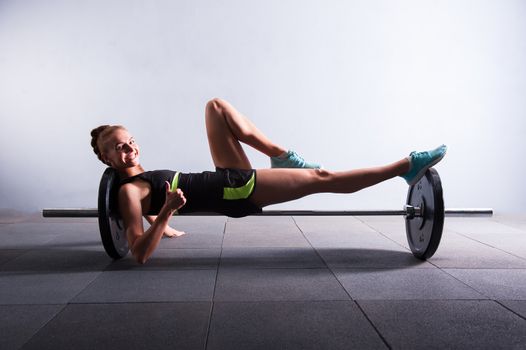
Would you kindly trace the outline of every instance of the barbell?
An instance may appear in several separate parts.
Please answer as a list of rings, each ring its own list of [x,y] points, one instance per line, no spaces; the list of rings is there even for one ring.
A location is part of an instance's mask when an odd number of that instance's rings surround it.
[[[405,216],[406,234],[411,251],[416,258],[424,260],[429,258],[437,251],[442,235],[445,214],[456,215],[492,215],[493,210],[481,208],[465,209],[444,209],[443,192],[440,178],[438,172],[431,167],[417,183],[409,187],[406,202],[402,210],[359,210],[337,211],[309,210],[268,210],[252,215],[267,216]],[[107,168],[103,174],[100,182],[98,196],[98,208],[51,208],[43,209],[42,216],[48,218],[55,217],[68,218],[89,217],[98,217],[99,228],[102,242],[106,252],[112,259],[119,259],[126,256],[129,250],[123,223],[118,211],[117,196],[120,181],[117,172],[111,168]],[[221,215],[211,212],[181,214],[186,216],[207,215]]]

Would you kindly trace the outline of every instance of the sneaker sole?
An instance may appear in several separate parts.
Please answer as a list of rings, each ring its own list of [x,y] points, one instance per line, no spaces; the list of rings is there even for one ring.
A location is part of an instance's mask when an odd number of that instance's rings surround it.
[[[413,186],[424,176],[428,169],[432,167],[442,160],[446,154],[447,152],[447,148],[446,150],[442,155],[442,156],[438,158],[431,163],[427,166],[421,169],[409,184],[409,186]]]
[[[279,165],[273,164],[271,162],[271,164],[270,168],[273,169],[323,169],[323,165],[319,165],[318,167],[284,167]]]

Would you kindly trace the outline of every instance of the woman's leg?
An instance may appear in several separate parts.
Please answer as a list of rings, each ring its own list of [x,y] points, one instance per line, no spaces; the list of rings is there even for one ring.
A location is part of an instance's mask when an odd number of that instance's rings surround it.
[[[208,140],[213,161],[216,167],[227,168],[252,169],[251,164],[242,147],[240,142],[246,143],[270,157],[278,156],[287,151],[269,139],[250,121],[225,100],[215,98],[208,102],[206,106],[205,117]]]
[[[410,167],[410,162],[408,157],[394,163],[384,166],[339,172],[333,172],[317,169],[265,169],[257,170],[257,182],[255,190],[250,199],[251,202],[261,207],[293,200],[312,194],[329,192],[332,193],[352,193],[408,172]]]

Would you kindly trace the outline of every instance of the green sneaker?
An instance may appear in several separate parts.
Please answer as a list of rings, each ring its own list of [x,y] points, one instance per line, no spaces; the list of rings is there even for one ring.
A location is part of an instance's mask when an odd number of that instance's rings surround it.
[[[306,168],[317,169],[321,168],[321,165],[314,163],[308,163],[300,156],[295,152],[290,150],[285,153],[279,156],[275,157],[271,157],[271,168]]]
[[[437,148],[433,150],[429,151],[419,152],[412,152],[409,157],[410,161],[410,170],[405,174],[401,176],[411,186],[417,183],[424,175],[427,170],[428,169],[439,162],[445,155],[447,150],[447,145],[442,145]]]

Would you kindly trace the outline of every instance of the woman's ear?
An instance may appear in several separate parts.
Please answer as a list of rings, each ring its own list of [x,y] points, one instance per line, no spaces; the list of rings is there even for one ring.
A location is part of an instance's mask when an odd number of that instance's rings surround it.
[[[105,164],[111,167],[112,166],[109,161],[104,155],[105,154],[101,154],[101,158],[104,164]]]

